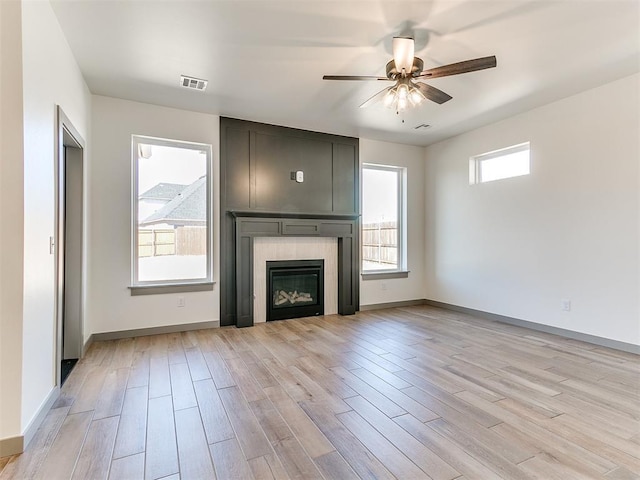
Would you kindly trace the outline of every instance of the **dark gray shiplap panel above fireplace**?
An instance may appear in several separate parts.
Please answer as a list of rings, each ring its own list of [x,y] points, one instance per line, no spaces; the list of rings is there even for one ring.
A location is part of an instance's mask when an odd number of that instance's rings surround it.
[[[359,307],[359,142],[356,138],[313,132],[222,117],[220,122],[221,208],[221,247],[220,283],[221,325],[249,326],[253,324],[253,289],[251,281],[253,252],[248,249],[253,242],[246,236],[236,234],[239,220],[246,226],[253,225],[261,217],[267,221],[305,219],[309,222],[279,222],[282,231],[271,236],[337,236],[340,245],[339,276],[343,280],[339,285],[338,296],[344,298],[341,314],[354,313]],[[338,224],[349,225],[350,235],[340,235],[327,229],[327,220],[336,220]],[[298,183],[290,174],[297,171],[304,171],[304,182]],[[313,228],[322,228],[324,233],[314,232]]]

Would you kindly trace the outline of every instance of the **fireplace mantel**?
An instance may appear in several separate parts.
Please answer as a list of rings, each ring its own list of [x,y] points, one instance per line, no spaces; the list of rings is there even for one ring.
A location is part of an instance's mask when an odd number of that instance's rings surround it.
[[[235,240],[236,308],[236,326],[245,327],[254,325],[253,257],[254,253],[254,237],[333,237],[338,239],[338,313],[342,315],[354,314],[359,306],[358,246],[357,241],[357,220],[338,218],[325,215],[321,218],[264,217],[259,215],[251,216],[235,216]]]
[[[324,220],[356,220],[361,216],[357,214],[344,214],[312,213],[290,212],[279,212],[255,210],[231,210],[227,212],[235,218],[243,217],[250,218],[267,218],[290,219],[301,219]]]

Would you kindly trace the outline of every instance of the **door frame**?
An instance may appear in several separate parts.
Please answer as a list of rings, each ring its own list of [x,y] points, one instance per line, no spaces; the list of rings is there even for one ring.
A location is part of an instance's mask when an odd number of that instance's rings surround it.
[[[55,236],[52,240],[51,248],[55,255],[55,363],[54,382],[57,388],[61,388],[61,365],[62,359],[65,288],[65,197],[66,186],[65,153],[65,147],[80,148],[83,169],[82,176],[82,214],[83,218],[82,233],[82,253],[80,305],[80,350],[84,356],[84,299],[85,281],[84,276],[85,270],[86,246],[85,225],[84,218],[86,218],[86,192],[84,187],[86,183],[86,167],[85,142],[77,130],[59,105],[56,109],[56,124],[54,169],[55,197]]]

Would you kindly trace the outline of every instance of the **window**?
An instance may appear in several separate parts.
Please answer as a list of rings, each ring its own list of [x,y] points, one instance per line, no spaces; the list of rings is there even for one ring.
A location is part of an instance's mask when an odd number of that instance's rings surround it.
[[[362,267],[363,273],[379,273],[398,272],[405,269],[404,246],[405,237],[404,230],[405,181],[406,169],[400,167],[364,164],[362,172]]]
[[[211,146],[207,145],[139,136],[133,136],[133,205],[132,286],[144,287],[162,285],[200,284],[211,282]]]
[[[528,141],[527,143],[517,145],[475,156],[470,159],[470,184],[483,183],[508,178],[530,174],[530,145]]]

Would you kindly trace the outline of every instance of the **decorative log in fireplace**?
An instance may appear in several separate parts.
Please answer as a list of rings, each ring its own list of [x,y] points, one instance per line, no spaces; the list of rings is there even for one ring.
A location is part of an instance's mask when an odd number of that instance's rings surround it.
[[[266,262],[267,276],[267,321],[274,320],[297,318],[324,314],[324,260],[305,260],[271,261]]]
[[[273,299],[274,306],[281,306],[285,304],[292,305],[303,303],[307,303],[315,301],[310,292],[299,292],[295,289],[293,292],[280,289],[275,291]]]

